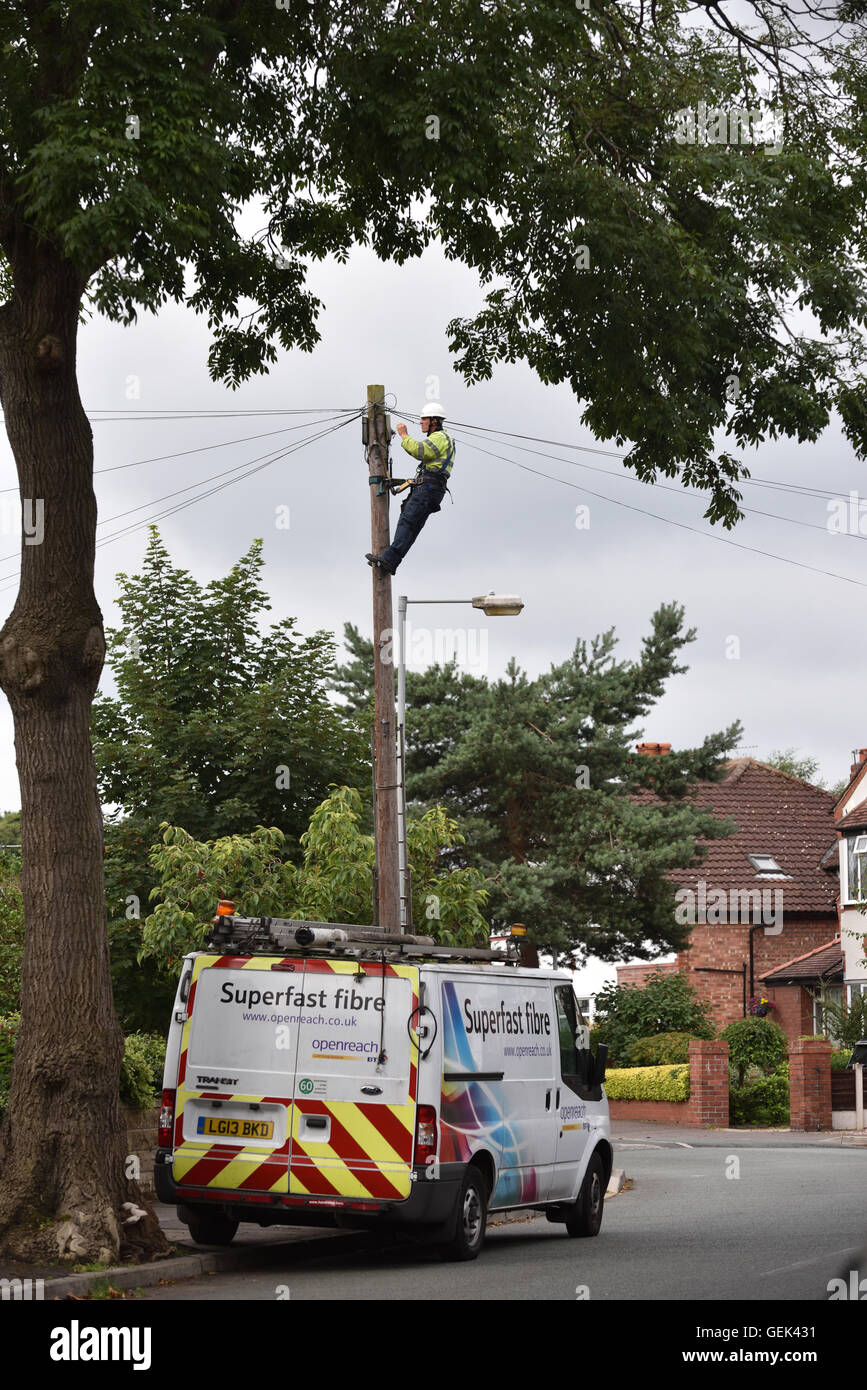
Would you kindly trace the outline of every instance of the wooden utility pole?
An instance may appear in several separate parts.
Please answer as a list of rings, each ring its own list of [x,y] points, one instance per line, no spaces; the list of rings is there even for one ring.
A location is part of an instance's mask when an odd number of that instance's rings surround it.
[[[400,932],[400,889],[398,859],[398,803],[394,669],[395,634],[393,629],[391,576],[377,566],[372,565],[373,604],[375,728],[374,733],[375,763],[376,874],[375,881],[378,903],[377,924],[384,932]],[[390,494],[385,479],[389,470],[383,385],[367,385],[367,422],[368,468],[370,484],[372,554],[379,555],[390,543],[389,508]]]

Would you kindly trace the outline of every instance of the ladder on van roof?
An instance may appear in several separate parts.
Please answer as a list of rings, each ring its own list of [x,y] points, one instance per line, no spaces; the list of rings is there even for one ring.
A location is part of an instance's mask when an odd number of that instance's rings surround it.
[[[224,954],[252,955],[257,954],[292,953],[358,956],[387,954],[391,959],[429,959],[514,965],[519,964],[517,943],[506,942],[506,950],[440,945],[429,936],[389,933],[372,926],[359,926],[266,916],[246,917],[235,914],[233,903],[221,899],[207,946]]]

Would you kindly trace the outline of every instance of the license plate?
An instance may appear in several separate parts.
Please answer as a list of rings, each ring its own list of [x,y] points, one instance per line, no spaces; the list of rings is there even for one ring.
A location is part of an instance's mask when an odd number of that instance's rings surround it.
[[[200,1116],[198,1120],[197,1133],[211,1137],[221,1137],[240,1140],[264,1140],[274,1138],[274,1121],[206,1116]]]

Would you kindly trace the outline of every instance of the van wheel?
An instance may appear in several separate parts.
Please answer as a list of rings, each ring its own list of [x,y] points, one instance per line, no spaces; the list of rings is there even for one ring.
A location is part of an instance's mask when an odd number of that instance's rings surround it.
[[[440,1250],[446,1258],[457,1261],[467,1261],[475,1259],[481,1251],[485,1236],[488,1196],[487,1185],[479,1169],[470,1164],[465,1171],[457,1201],[454,1232],[450,1240],[440,1243]]]
[[[228,1246],[232,1241],[237,1231],[239,1222],[229,1218],[219,1211],[199,1211],[189,1208],[187,1223],[192,1238],[197,1244],[209,1245]]]
[[[590,1237],[598,1235],[601,1226],[604,1207],[605,1183],[603,1163],[599,1154],[595,1152],[591,1157],[579,1195],[566,1222],[566,1229],[570,1237]]]

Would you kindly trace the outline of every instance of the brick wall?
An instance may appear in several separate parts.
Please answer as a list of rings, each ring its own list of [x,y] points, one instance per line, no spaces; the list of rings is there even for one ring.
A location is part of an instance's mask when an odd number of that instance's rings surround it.
[[[710,1004],[713,1021],[718,1030],[743,1016],[743,978],[740,973],[742,966],[747,965],[747,990],[749,994],[749,923],[739,924],[697,924],[692,928],[690,946],[677,955],[676,966],[687,973],[689,981]],[[761,976],[790,960],[827,943],[836,929],[836,920],[830,917],[798,920],[783,918],[783,931],[771,936],[762,931],[754,933],[754,990],[761,990],[777,1004],[777,992],[769,990],[761,984]],[[812,1028],[809,998],[799,989],[804,998],[800,1004],[789,999],[786,1004],[786,1021],[780,1021],[791,1041]],[[697,966],[740,972],[735,974],[703,973]]]
[[[729,1071],[727,1042],[716,1040],[694,1040],[689,1043],[690,1095],[688,1102],[627,1101],[615,1100],[609,1102],[611,1120],[637,1120],[699,1128],[727,1128],[729,1123]]]
[[[830,1061],[831,1043],[825,1040],[796,1040],[789,1047],[790,1129],[800,1131],[830,1130],[832,1126],[831,1079]]]
[[[128,1157],[134,1157],[138,1159],[140,1174],[139,1180],[143,1195],[153,1199],[155,1195],[153,1177],[153,1171],[157,1140],[159,1109],[153,1108],[143,1111],[138,1111],[124,1107],[124,1115],[126,1126],[126,1152]]]
[[[761,982],[756,983],[756,993],[761,993],[775,1004],[775,1008],[769,1016],[782,1027],[791,1043],[801,1036],[813,1032],[813,1002],[806,989],[799,985],[781,986],[768,986]]]
[[[616,966],[617,985],[622,986],[636,986],[643,987],[647,982],[650,975],[657,972],[667,974],[674,973],[678,969],[677,962],[648,962],[644,963]]]

